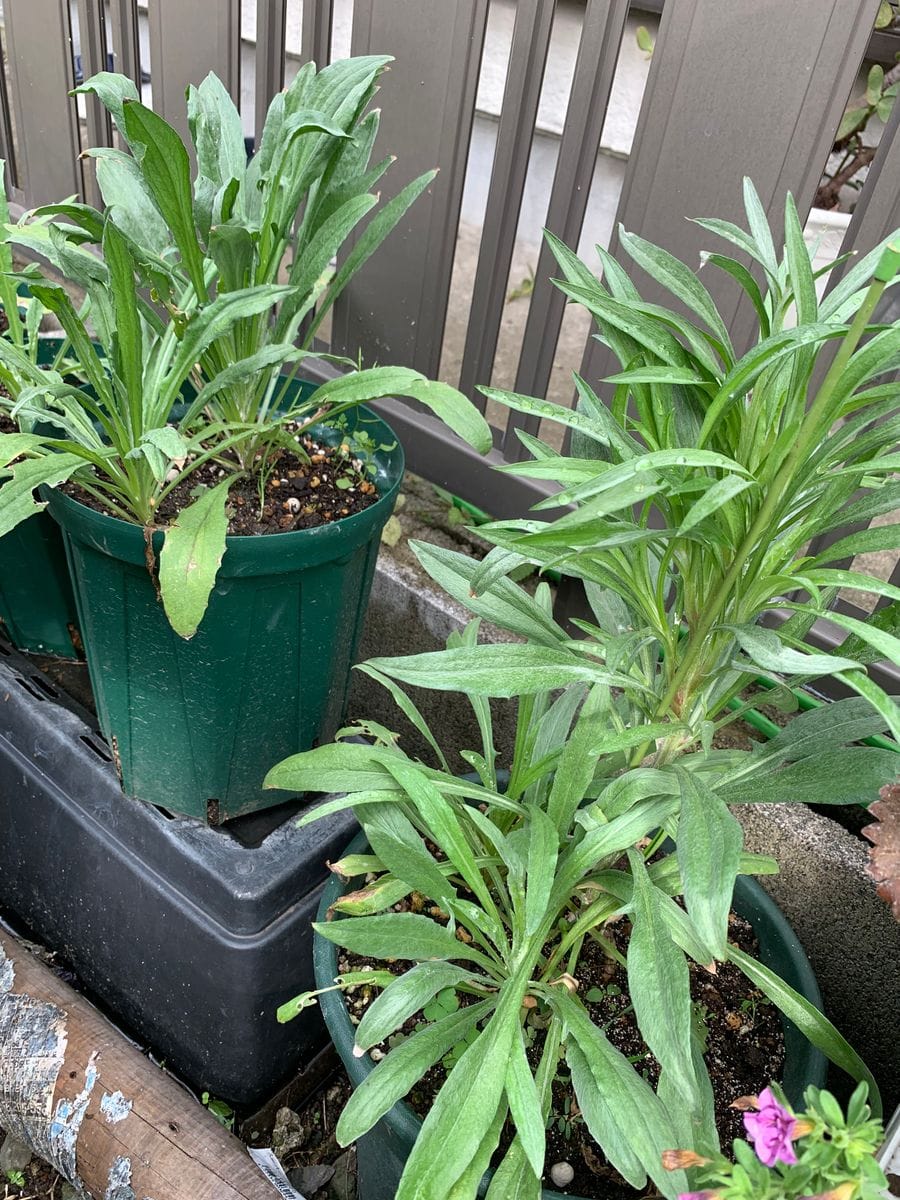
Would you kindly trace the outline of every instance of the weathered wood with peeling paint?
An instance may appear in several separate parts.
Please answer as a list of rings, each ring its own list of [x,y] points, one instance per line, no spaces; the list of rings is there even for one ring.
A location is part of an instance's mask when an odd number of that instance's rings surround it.
[[[181,1087],[148,1060],[88,1003],[15,941],[0,930],[0,1124],[60,1171],[72,1183],[82,1187],[97,1200],[273,1200],[279,1194],[248,1157],[245,1148]]]

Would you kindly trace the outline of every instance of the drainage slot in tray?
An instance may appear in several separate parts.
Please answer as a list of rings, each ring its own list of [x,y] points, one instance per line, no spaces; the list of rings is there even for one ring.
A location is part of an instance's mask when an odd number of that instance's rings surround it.
[[[82,734],[80,737],[81,742],[89,748],[98,758],[107,763],[113,763],[113,757],[104,743],[95,739],[89,735]]]
[[[47,679],[39,675],[31,675],[31,682],[41,690],[49,699],[58,699],[60,694]]]
[[[41,689],[36,688],[32,682],[20,675],[15,675],[15,682],[24,690],[35,699],[42,702],[46,701],[48,697]]]

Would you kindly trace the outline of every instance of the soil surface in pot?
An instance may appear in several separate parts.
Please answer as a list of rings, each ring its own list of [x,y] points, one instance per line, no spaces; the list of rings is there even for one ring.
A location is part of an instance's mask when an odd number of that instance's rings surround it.
[[[705,1057],[714,1091],[717,1124],[723,1148],[744,1133],[741,1113],[729,1107],[737,1097],[758,1093],[772,1080],[780,1077],[784,1061],[784,1035],[778,1011],[733,964],[719,963],[715,975],[689,960],[694,1017],[698,1033],[705,1041]],[[564,1191],[581,1197],[620,1200],[637,1195],[611,1167],[583,1124],[565,1066],[561,1061],[554,1085],[552,1108],[548,1124],[545,1187],[550,1187],[549,1170],[555,1163],[569,1163],[576,1174]],[[630,1000],[625,969],[597,943],[587,939],[575,974],[581,995],[595,1024],[604,1028],[608,1038],[655,1088],[660,1068],[640,1035]],[[433,1068],[410,1093],[406,1101],[424,1119],[452,1064],[446,1059]],[[732,913],[729,919],[729,940],[751,955],[758,954],[758,942],[748,921]],[[526,1022],[526,1037],[533,1066],[539,1061],[542,1037],[542,1013],[534,1008]],[[352,1023],[357,1024],[378,990],[360,986],[348,992],[347,1001]],[[623,919],[608,926],[605,935],[623,957],[630,937],[630,921]],[[386,964],[340,951],[339,970],[345,972]],[[397,1035],[370,1053],[376,1061],[421,1023],[418,1015],[411,1018]],[[413,965],[399,962],[389,967],[398,975]],[[501,1152],[507,1148],[513,1135],[508,1127],[501,1142]],[[656,1193],[651,1183],[647,1194]]]
[[[333,447],[303,434],[298,439],[304,453],[297,454],[285,449],[277,449],[269,455],[260,473],[238,477],[229,489],[228,514],[228,534],[232,536],[291,532],[321,526],[361,512],[379,500],[376,486],[369,477],[364,461],[355,455],[347,442]],[[215,486],[225,477],[225,469],[209,461],[194,471],[165,497],[158,511],[159,523],[164,526],[175,521],[179,513],[191,503],[199,486]],[[111,515],[103,502],[73,481],[61,485],[61,490],[87,507]]]

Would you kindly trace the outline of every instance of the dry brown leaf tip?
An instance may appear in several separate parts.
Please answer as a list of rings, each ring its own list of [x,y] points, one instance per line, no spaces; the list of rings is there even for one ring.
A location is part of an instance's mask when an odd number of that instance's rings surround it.
[[[869,851],[868,875],[876,882],[878,895],[891,906],[894,918],[900,922],[900,783],[885,785],[879,792],[880,799],[871,805],[869,812],[877,820],[862,829],[863,835],[873,844]]]

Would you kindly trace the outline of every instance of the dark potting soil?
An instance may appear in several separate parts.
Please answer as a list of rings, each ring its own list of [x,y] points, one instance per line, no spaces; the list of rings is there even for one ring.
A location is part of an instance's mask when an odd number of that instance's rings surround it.
[[[300,441],[306,456],[279,448],[269,455],[262,474],[238,476],[229,488],[228,512],[228,535],[253,535],[289,532],[317,527],[363,511],[379,500],[377,489],[366,472],[364,463],[353,455],[349,445],[331,446],[304,435]],[[225,468],[211,461],[197,469],[168,493],[159,508],[158,523],[162,527],[173,523],[180,512],[196,498],[197,488],[215,486],[226,476]],[[109,513],[103,502],[72,481],[60,485],[63,492],[96,511]]]
[[[723,1148],[729,1148],[733,1139],[743,1135],[742,1113],[728,1107],[740,1096],[756,1094],[781,1074],[784,1061],[784,1035],[778,1011],[733,964],[719,962],[715,975],[689,960],[694,1019],[698,1033],[705,1041],[705,1058],[713,1086],[717,1124]],[[548,1173],[554,1164],[569,1163],[575,1176],[564,1190],[571,1194],[598,1200],[625,1200],[636,1195],[606,1160],[603,1152],[587,1131],[571,1088],[565,1064],[561,1062],[553,1087],[552,1108],[548,1122],[545,1187],[552,1187]],[[660,1068],[641,1037],[629,996],[626,971],[595,942],[587,938],[575,975],[579,993],[593,1020],[652,1086],[657,1084]],[[408,1095],[407,1102],[421,1118],[427,1114],[447,1075],[446,1059],[430,1070]],[[729,919],[729,939],[747,953],[757,955],[759,946],[749,922],[733,913]],[[531,1010],[526,1021],[526,1037],[533,1066],[538,1064],[546,1018],[539,1007]],[[347,993],[351,1021],[356,1025],[378,990],[364,985]],[[631,923],[624,919],[607,926],[605,933],[621,954],[627,950]],[[340,972],[385,964],[343,952],[339,957]],[[414,1030],[420,1022],[417,1015],[373,1054],[376,1060]],[[498,1155],[509,1146],[513,1134],[507,1126]],[[401,974],[412,963],[396,963],[390,968]]]

